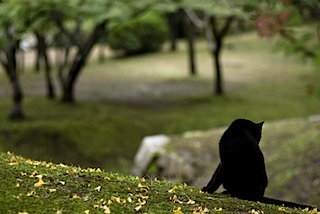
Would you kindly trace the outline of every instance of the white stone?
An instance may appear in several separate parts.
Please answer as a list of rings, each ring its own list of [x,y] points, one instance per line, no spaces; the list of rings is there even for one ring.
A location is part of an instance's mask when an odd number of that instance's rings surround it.
[[[168,136],[164,135],[155,135],[153,136],[148,136],[144,137],[140,146],[135,156],[134,161],[134,166],[132,172],[133,176],[134,175],[142,176],[143,174],[146,170],[152,159],[154,155],[154,154],[159,153],[163,151],[163,147],[170,142],[170,138]]]

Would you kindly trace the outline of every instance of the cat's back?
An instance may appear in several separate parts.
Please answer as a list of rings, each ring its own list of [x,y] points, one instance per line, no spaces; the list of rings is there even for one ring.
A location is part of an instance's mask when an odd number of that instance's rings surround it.
[[[248,120],[239,119],[233,122],[225,132],[220,140],[219,146],[221,161],[223,162],[227,161],[240,162],[246,161],[251,155],[260,151],[258,144],[259,136],[258,130],[255,131],[254,123]]]

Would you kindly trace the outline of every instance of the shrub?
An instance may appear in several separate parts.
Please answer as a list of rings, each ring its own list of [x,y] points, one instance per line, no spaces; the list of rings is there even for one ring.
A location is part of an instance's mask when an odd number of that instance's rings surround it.
[[[128,55],[150,52],[156,51],[160,50],[162,44],[164,43],[168,36],[168,28],[165,21],[163,17],[157,13],[153,12],[148,12],[141,16],[124,24],[119,25],[119,24],[112,26],[109,36],[109,45],[111,49],[116,50],[122,50]]]

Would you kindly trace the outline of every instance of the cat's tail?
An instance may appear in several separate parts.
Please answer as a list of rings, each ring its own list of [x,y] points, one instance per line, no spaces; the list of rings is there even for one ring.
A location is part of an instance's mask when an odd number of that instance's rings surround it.
[[[261,200],[258,200],[263,203],[277,205],[279,206],[283,206],[293,208],[297,208],[304,209],[309,208],[307,209],[312,210],[316,208],[316,207],[311,206],[303,204],[300,204],[292,202],[284,201],[270,198],[264,197],[263,196]]]

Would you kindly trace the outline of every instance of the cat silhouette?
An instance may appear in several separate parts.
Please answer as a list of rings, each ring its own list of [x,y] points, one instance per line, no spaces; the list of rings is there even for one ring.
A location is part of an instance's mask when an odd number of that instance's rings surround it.
[[[246,200],[263,202],[264,203],[304,209],[306,208],[313,209],[311,206],[264,197],[265,190],[268,183],[268,179],[263,154],[259,147],[259,143],[262,135],[262,127],[265,122],[255,123],[246,119],[235,119],[221,137],[219,144],[220,162],[217,168],[207,186],[203,187],[202,191],[210,193],[214,192],[222,185],[227,190],[222,193],[235,197]]]

